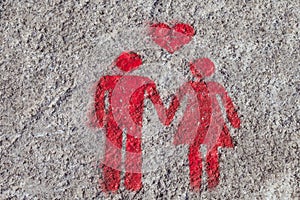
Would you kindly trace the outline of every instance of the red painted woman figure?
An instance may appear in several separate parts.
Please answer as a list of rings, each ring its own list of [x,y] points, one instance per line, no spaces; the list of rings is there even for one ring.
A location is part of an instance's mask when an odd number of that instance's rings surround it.
[[[175,145],[184,144],[189,144],[189,155],[188,155],[190,170],[190,179],[191,187],[195,190],[199,190],[201,186],[202,166],[202,160],[200,150],[200,145],[202,144],[206,145],[207,150],[206,159],[206,170],[208,177],[208,187],[210,188],[214,187],[219,183],[219,178],[218,147],[233,147],[232,141],[227,127],[223,118],[220,106],[217,99],[219,95],[226,110],[227,117],[234,128],[238,128],[240,125],[240,119],[239,119],[235,108],[224,87],[217,83],[213,82],[204,83],[204,78],[210,76],[214,73],[214,65],[212,61],[207,58],[201,58],[190,64],[190,69],[196,80],[188,82],[180,88],[177,95],[180,101],[182,101],[184,96],[188,97],[186,109],[183,117],[178,127],[177,133],[175,134],[174,143]]]
[[[120,177],[122,158],[122,143],[123,131],[126,131],[126,143],[125,148],[126,152],[125,165],[125,180],[124,184],[127,189],[136,191],[142,188],[142,149],[141,144],[143,111],[144,107],[144,99],[149,98],[155,106],[158,115],[162,123],[168,126],[175,113],[174,109],[178,107],[179,103],[174,96],[169,110],[165,109],[154,82],[146,77],[126,75],[115,75],[113,76],[105,76],[100,79],[95,96],[95,110],[98,123],[100,127],[105,127],[106,131],[106,135],[105,154],[102,167],[103,173],[103,181],[102,186],[104,191],[115,191],[119,189],[120,183]],[[115,65],[124,72],[130,72],[136,69],[142,64],[142,60],[138,54],[131,52],[123,52],[116,60]]]

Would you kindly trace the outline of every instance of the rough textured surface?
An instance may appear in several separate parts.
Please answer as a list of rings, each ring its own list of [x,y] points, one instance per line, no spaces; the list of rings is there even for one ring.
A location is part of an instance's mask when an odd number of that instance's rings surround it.
[[[299,185],[299,147],[300,143],[299,134],[299,73],[299,51],[300,47],[299,34],[299,1],[262,1],[258,0],[236,1],[182,1],[100,1],[95,0],[65,1],[58,0],[42,1],[21,1],[5,0],[0,2],[0,64],[1,68],[0,85],[0,147],[1,151],[0,170],[0,198],[27,199],[38,198],[45,199],[63,198],[130,199],[295,199],[300,196]],[[147,61],[144,68],[135,73],[148,76],[147,70],[151,72],[151,78],[157,82],[162,95],[165,99],[182,83],[178,76],[185,76],[184,70],[174,70],[182,59],[187,61],[198,56],[208,56],[216,63],[217,71],[213,79],[223,84],[238,107],[242,120],[242,128],[236,131],[232,129],[235,149],[220,149],[221,181],[216,189],[208,190],[204,187],[200,194],[189,191],[188,167],[186,154],[187,147],[173,147],[171,141],[174,127],[164,128],[158,123],[151,105],[147,105],[145,116],[153,120],[145,124],[144,157],[151,161],[157,159],[159,163],[158,168],[148,169],[143,178],[144,188],[137,193],[129,192],[123,188],[115,194],[105,195],[98,187],[98,180],[101,175],[97,168],[103,144],[103,135],[101,131],[89,127],[87,114],[92,102],[93,86],[102,75],[112,72],[107,69],[111,63],[124,50],[135,50],[142,54]],[[167,22],[178,21],[191,24],[196,30],[196,35],[191,43],[171,56],[150,42],[143,46],[144,33],[148,22]],[[164,150],[162,155],[150,151],[162,147],[171,151],[169,155]]]

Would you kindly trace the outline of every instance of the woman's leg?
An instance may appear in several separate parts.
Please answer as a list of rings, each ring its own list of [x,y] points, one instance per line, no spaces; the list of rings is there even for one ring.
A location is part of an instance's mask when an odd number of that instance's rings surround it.
[[[192,189],[195,190],[200,190],[201,186],[202,168],[202,159],[200,150],[200,146],[196,145],[198,146],[190,146],[189,149],[188,159],[189,159],[190,178],[190,184]]]
[[[215,146],[207,152],[206,159],[206,163],[207,163],[206,167],[206,171],[208,178],[208,188],[212,188],[217,186],[219,182],[220,173],[219,170],[219,162],[218,151],[218,147],[217,145]]]
[[[223,129],[215,145],[212,149],[208,151],[206,158],[206,162],[207,164],[206,169],[208,177],[208,187],[211,188],[212,188],[218,185],[219,181],[220,174],[219,169],[219,160],[218,147],[222,147],[233,148],[233,143],[228,129],[225,124],[223,128]]]

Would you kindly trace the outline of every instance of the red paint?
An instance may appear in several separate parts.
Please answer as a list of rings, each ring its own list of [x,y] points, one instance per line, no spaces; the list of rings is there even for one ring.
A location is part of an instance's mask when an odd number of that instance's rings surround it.
[[[210,188],[214,187],[219,183],[219,178],[218,147],[225,147],[232,148],[233,146],[229,132],[222,115],[221,109],[216,97],[217,95],[221,97],[224,106],[226,110],[227,116],[233,127],[239,128],[240,124],[240,120],[238,116],[235,108],[230,98],[224,88],[219,84],[214,82],[204,83],[204,78],[213,74],[215,68],[213,62],[207,58],[201,58],[190,64],[191,73],[195,76],[196,80],[188,82],[180,88],[177,96],[181,102],[184,96],[188,96],[188,101],[184,115],[179,124],[177,132],[174,137],[174,145],[186,144],[190,144],[188,159],[189,157],[190,179],[191,187],[195,190],[199,190],[201,186],[202,166],[202,162],[201,153],[199,152],[201,144],[206,145],[207,150],[206,161],[206,170],[208,177],[208,187]]]
[[[145,98],[149,98],[154,105],[160,120],[165,126],[170,124],[179,106],[179,102],[186,96],[188,97],[186,109],[174,137],[174,145],[189,144],[189,152],[188,156],[190,172],[190,183],[193,190],[198,190],[201,188],[202,168],[202,158],[200,150],[200,145],[205,145],[207,149],[206,162],[205,169],[208,176],[208,187],[212,188],[219,184],[219,165],[218,148],[223,147],[232,148],[233,146],[229,132],[222,115],[221,108],[216,96],[220,96],[222,103],[225,108],[228,120],[234,128],[239,128],[240,122],[237,112],[231,100],[223,86],[215,82],[204,82],[204,78],[213,74],[215,67],[212,61],[207,58],[200,58],[189,64],[191,72],[195,77],[195,81],[190,81],[180,87],[178,91],[172,100],[169,109],[165,108],[157,90],[154,82],[148,78],[139,76],[118,75],[114,76],[105,76],[101,78],[98,84],[95,99],[95,109],[99,127],[106,128],[106,137],[105,154],[102,167],[103,175],[102,187],[104,191],[115,191],[119,189],[121,180],[120,175],[122,158],[121,153],[122,145],[123,130],[126,130],[126,137],[125,179],[124,184],[127,189],[135,191],[140,190],[142,186],[142,146],[141,148],[142,124]],[[126,71],[131,71],[139,67],[142,62],[138,54],[125,52],[120,55],[116,61],[117,67]],[[105,93],[109,101],[108,109],[105,109]]]
[[[98,84],[97,89],[95,96],[95,110],[98,122],[99,127],[104,127],[106,132],[106,140],[110,140],[110,143],[106,142],[105,147],[105,153],[103,163],[105,164],[101,165],[103,175],[103,182],[102,186],[103,191],[115,191],[119,189],[120,183],[120,170],[119,170],[121,163],[121,153],[120,149],[122,148],[122,131],[117,125],[114,119],[111,111],[112,109],[110,104],[107,112],[105,109],[105,93],[108,92],[108,98],[110,99],[114,88],[117,82],[122,76],[105,76],[100,79]],[[109,144],[112,143],[113,145]]]
[[[116,63],[116,66],[123,71],[128,72],[138,68],[142,63],[142,61],[139,55],[133,52],[123,52],[117,59],[115,65]]]
[[[160,120],[163,124],[167,125],[169,121],[167,118],[173,118],[175,111],[172,112],[173,108],[180,104],[174,96],[171,104],[172,108],[168,110],[165,108],[157,90],[154,82],[148,78],[139,76],[123,76],[118,82],[114,89],[111,99],[112,110],[114,119],[122,130],[126,130],[127,141],[126,141],[125,182],[125,188],[132,190],[139,190],[142,186],[141,175],[142,169],[142,150],[141,146],[142,128],[142,123],[144,108],[144,101],[147,97],[151,100],[155,107]]]
[[[194,28],[191,26],[187,24],[179,23],[180,24],[175,24],[172,28],[167,25],[163,23],[157,23],[159,24],[155,24],[151,25],[150,29],[150,33],[149,33],[155,43],[159,45],[161,47],[165,49],[170,53],[173,53],[179,49],[184,45],[189,43],[195,33]]]
[[[126,142],[125,179],[124,184],[127,189],[135,191],[140,190],[142,186],[142,157],[141,138],[143,107],[145,98],[149,98],[153,103],[162,122],[166,125],[170,122],[174,115],[179,103],[176,97],[173,98],[170,109],[166,109],[156,89],[155,83],[151,80],[145,77],[115,75],[117,76],[105,76],[100,79],[95,96],[95,109],[98,122],[98,126],[106,128],[106,137],[105,154],[102,167],[103,173],[103,180],[101,184],[103,191],[115,191],[119,189],[121,180],[120,176],[122,156],[121,155],[123,130],[126,129]],[[116,59],[116,66],[127,72],[138,68],[142,62],[140,58],[137,54],[124,52]],[[106,92],[109,103],[108,110],[105,109],[105,96]]]
[[[180,122],[176,133],[174,137],[174,145],[185,144],[189,144],[189,153],[188,155],[190,171],[190,182],[191,186],[194,190],[198,190],[201,186],[202,166],[202,160],[200,150],[200,145],[202,144],[208,130],[209,123],[211,118],[211,111],[212,113],[211,102],[207,86],[204,81],[199,80],[188,82],[180,88],[177,95],[180,102],[186,96],[188,97],[186,109],[183,117]]]
[[[105,129],[106,133],[105,153],[102,166],[100,166],[103,172],[103,179],[100,184],[104,192],[116,191],[120,188],[122,164],[122,146],[125,146],[125,177],[124,184],[127,190],[139,191],[142,187],[142,123],[144,108],[144,101],[147,97],[153,103],[161,122],[165,125],[170,125],[179,106],[185,97],[187,97],[187,105],[184,114],[180,120],[177,131],[174,136],[174,145],[189,144],[189,150],[188,156],[190,173],[190,185],[193,190],[199,190],[201,187],[203,167],[206,171],[208,178],[208,187],[213,188],[218,185],[220,176],[218,147],[233,148],[232,140],[221,111],[221,107],[225,108],[228,120],[234,128],[240,128],[240,120],[238,116],[237,111],[231,99],[223,86],[216,82],[205,82],[205,78],[213,75],[215,68],[214,62],[207,58],[201,58],[190,63],[190,70],[194,77],[194,81],[188,81],[179,88],[177,93],[173,97],[169,108],[165,107],[156,88],[156,84],[150,78],[138,76],[124,75],[125,72],[130,72],[139,68],[142,63],[141,57],[137,54],[133,52],[123,52],[115,61],[115,65],[123,72],[122,74],[102,77],[98,83],[95,95],[95,108],[96,118],[98,126]],[[189,43],[195,33],[194,29],[190,25],[184,24],[176,24],[171,28],[167,25],[162,23],[154,24],[150,27],[150,34],[154,42],[172,54],[184,45]],[[202,166],[202,158],[200,150],[200,145],[205,145],[207,152],[205,159],[205,166]],[[122,143],[123,133],[126,130],[126,140],[125,144]],[[109,105],[104,105],[107,97]],[[220,97],[222,106],[218,101],[217,97]]]

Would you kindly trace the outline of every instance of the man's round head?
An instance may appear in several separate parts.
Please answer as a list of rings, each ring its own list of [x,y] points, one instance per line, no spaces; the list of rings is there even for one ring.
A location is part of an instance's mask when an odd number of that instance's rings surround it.
[[[122,52],[116,60],[115,63],[117,67],[121,70],[125,72],[129,72],[134,70],[138,68],[142,63],[142,61],[141,56],[134,52]]]
[[[194,76],[201,79],[207,77],[211,76],[214,73],[215,69],[214,63],[208,58],[199,58],[201,59],[197,59],[190,63],[190,68],[191,72],[193,75]]]

